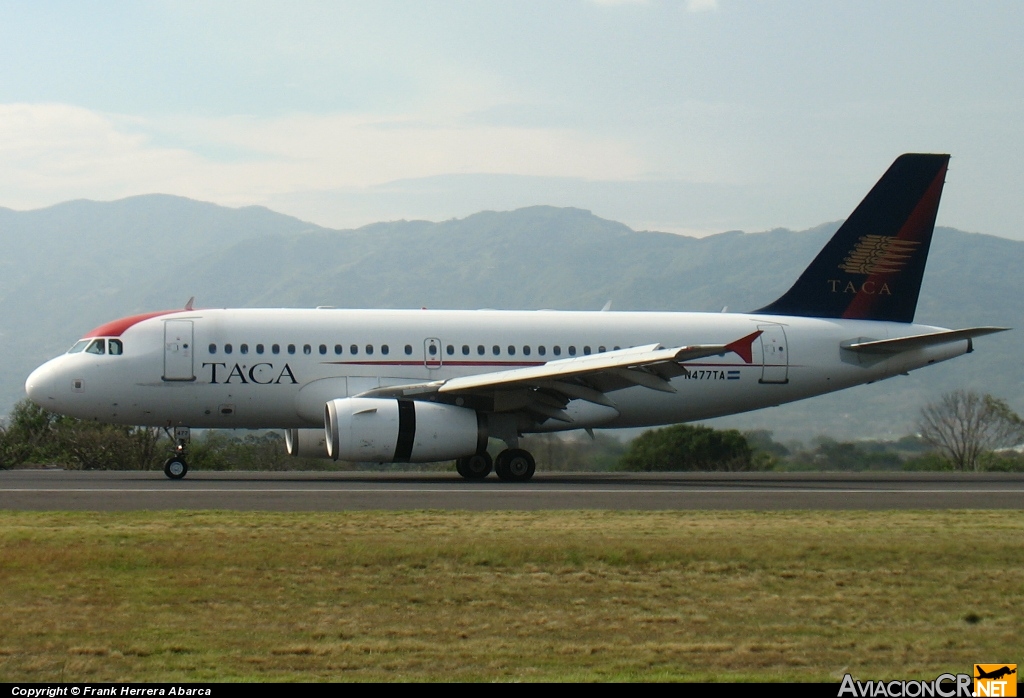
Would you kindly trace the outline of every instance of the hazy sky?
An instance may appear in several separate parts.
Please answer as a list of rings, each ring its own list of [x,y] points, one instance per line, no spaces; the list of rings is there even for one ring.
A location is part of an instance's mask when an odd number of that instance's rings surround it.
[[[326,225],[344,227],[397,218],[442,219],[533,204],[583,207],[638,228],[696,232],[801,228],[845,217],[899,152],[917,151],[953,153],[939,223],[1024,240],[1024,2],[649,0],[645,2],[593,1],[358,2],[43,2],[0,3],[0,206],[25,210],[75,198],[112,199],[148,192],[171,193],[235,206],[256,203]]]

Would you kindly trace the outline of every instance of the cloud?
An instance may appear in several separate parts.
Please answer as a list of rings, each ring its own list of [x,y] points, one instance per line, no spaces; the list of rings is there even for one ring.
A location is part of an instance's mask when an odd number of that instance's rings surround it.
[[[457,173],[485,172],[541,176],[626,178],[643,171],[642,163],[629,144],[613,139],[590,136],[568,129],[467,123],[457,114],[430,114],[405,117],[341,114],[296,114],[274,117],[131,117],[60,104],[0,104],[0,206],[31,208],[73,198],[114,198],[157,191],[230,204],[250,204],[276,193],[374,185],[394,180]]]
[[[148,147],[146,136],[118,129],[110,118],[84,108],[60,104],[0,104],[0,188],[4,193],[4,204],[17,207],[38,205],[71,198],[126,195],[167,180],[196,162],[187,152]]]
[[[718,0],[687,0],[686,7],[687,5],[687,11],[692,12],[696,12],[713,11],[718,9]]]
[[[718,0],[685,0],[686,10],[690,12],[700,12],[718,10]],[[588,0],[594,4],[604,6],[627,5],[645,5],[649,4],[649,0]]]

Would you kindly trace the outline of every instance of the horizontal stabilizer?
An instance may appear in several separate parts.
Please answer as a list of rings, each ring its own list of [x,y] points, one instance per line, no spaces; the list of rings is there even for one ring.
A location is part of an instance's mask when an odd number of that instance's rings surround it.
[[[977,327],[955,330],[951,330],[884,340],[854,341],[841,344],[842,348],[859,353],[870,354],[894,354],[957,341],[969,340],[978,337],[1005,331],[1010,328],[994,327]]]

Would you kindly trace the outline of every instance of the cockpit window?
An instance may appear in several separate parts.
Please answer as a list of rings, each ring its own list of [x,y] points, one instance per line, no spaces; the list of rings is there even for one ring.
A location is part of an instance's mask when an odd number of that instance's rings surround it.
[[[89,353],[99,355],[109,354],[110,355],[123,355],[123,344],[121,340],[117,339],[104,339],[82,339],[75,343],[67,353]]]

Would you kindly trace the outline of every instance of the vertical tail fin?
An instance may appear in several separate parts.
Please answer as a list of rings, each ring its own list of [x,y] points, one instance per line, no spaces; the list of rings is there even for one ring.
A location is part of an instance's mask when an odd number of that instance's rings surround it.
[[[945,154],[904,154],[895,161],[787,293],[772,303],[754,312],[782,315],[909,322],[913,320],[949,159]]]

